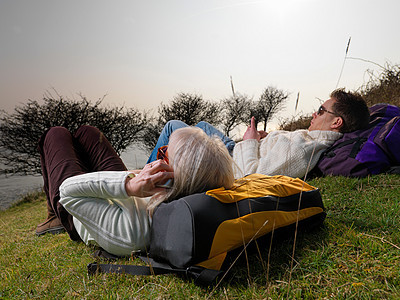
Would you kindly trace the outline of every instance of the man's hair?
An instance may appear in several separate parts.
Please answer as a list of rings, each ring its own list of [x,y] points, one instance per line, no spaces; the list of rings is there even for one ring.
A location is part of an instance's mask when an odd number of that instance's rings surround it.
[[[361,129],[367,126],[369,122],[370,115],[368,107],[365,101],[362,96],[358,93],[354,92],[347,92],[343,89],[336,89],[331,93],[330,97],[336,100],[332,106],[332,110],[339,116],[343,119],[343,126],[338,130],[342,133],[350,132]]]
[[[202,129],[195,127],[186,127],[175,130],[170,137],[168,151],[169,164],[174,169],[174,182],[172,188],[166,193],[155,196],[149,202],[147,208],[151,216],[156,207],[163,201],[171,201],[187,195],[203,192],[212,189],[222,187],[227,189],[231,187],[234,181],[233,168],[233,161],[228,151],[222,141],[217,137],[209,137]]]

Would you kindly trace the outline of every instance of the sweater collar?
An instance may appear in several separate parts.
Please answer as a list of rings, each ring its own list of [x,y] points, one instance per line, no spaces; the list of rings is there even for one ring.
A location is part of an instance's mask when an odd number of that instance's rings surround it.
[[[313,138],[317,139],[321,139],[336,140],[342,137],[343,135],[342,133],[333,131],[311,130],[313,131],[309,131],[309,135]]]

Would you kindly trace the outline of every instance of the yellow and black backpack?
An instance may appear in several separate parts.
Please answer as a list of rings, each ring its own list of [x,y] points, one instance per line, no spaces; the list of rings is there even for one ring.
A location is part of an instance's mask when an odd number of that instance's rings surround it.
[[[88,269],[91,274],[96,272],[127,273],[137,275],[149,275],[171,273],[179,273],[193,276],[198,283],[211,283],[219,274],[223,273],[223,264],[227,255],[231,251],[240,247],[245,247],[253,240],[273,232],[277,233],[280,229],[291,230],[297,228],[301,230],[321,225],[325,217],[324,207],[319,190],[301,180],[285,176],[269,176],[257,174],[253,174],[237,180],[231,189],[218,188],[202,193],[190,195],[167,203],[162,203],[154,212],[152,224],[150,250],[142,259],[151,265],[147,266],[118,265],[110,264],[89,264]]]

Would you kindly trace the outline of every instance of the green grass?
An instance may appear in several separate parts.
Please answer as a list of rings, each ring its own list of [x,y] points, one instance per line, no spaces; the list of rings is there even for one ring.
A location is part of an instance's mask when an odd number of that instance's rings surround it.
[[[46,216],[46,204],[42,194],[27,197],[16,206],[0,213],[0,299],[57,299],[64,298],[97,299],[101,298],[120,299],[134,298],[145,299],[203,299],[207,298],[226,299],[394,299],[400,299],[400,177],[395,175],[381,175],[359,180],[340,177],[317,178],[309,182],[320,189],[327,212],[327,217],[324,228],[310,233],[298,235],[293,261],[293,239],[284,240],[273,246],[268,271],[265,267],[269,248],[261,247],[261,258],[254,253],[238,260],[224,280],[216,286],[206,288],[197,286],[191,281],[172,275],[162,275],[151,277],[135,277],[127,275],[106,275],[88,276],[86,266],[95,259],[91,256],[94,250],[81,243],[72,242],[66,234],[35,237],[35,228]],[[131,259],[122,259],[118,263],[131,263]]]

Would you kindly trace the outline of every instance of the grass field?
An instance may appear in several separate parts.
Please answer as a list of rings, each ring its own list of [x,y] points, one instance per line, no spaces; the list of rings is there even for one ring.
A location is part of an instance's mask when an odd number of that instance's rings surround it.
[[[30,195],[18,205],[0,213],[0,299],[58,299],[62,298],[97,299],[208,299],[395,299],[400,299],[400,175],[381,175],[362,179],[352,179],[340,177],[315,178],[308,183],[320,188],[327,213],[324,228],[297,237],[293,260],[293,239],[286,239],[272,246],[271,256],[267,267],[268,248],[261,248],[261,257],[255,253],[239,259],[222,282],[210,287],[199,287],[189,280],[172,275],[164,275],[148,277],[135,277],[127,275],[104,275],[88,276],[86,266],[95,260],[92,256],[93,250],[83,244],[70,241],[66,234],[35,237],[35,226],[46,217],[46,204],[42,194]],[[131,263],[127,258],[118,263]]]

